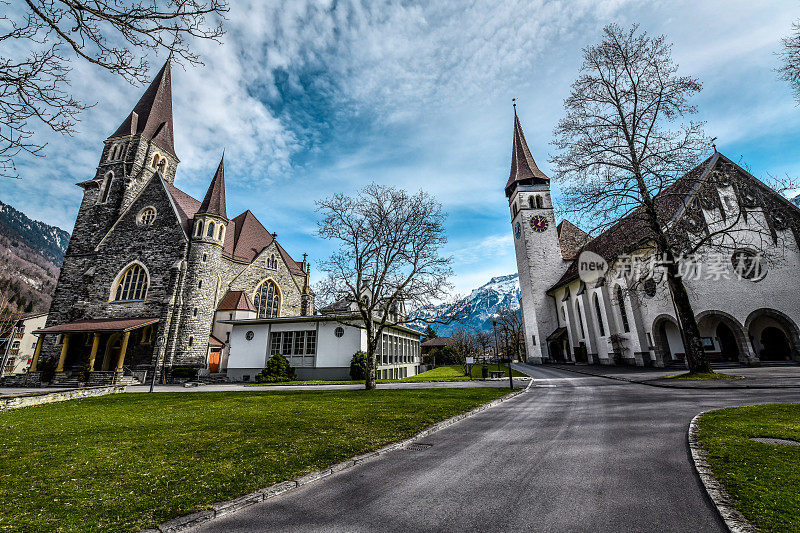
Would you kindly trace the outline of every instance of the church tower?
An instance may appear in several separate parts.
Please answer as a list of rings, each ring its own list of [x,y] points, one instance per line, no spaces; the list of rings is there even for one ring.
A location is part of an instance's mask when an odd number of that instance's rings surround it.
[[[546,338],[559,327],[554,304],[546,292],[561,276],[565,268],[559,243],[550,190],[550,180],[537,166],[527,145],[517,113],[514,105],[514,129],[511,168],[510,176],[505,187],[505,193],[508,198],[522,298],[521,303],[526,342],[527,362],[539,364],[548,359],[549,355]]]
[[[187,271],[176,355],[172,365],[195,364],[199,361],[203,361],[208,350],[208,343],[212,328],[218,298],[222,298],[219,275],[224,269],[222,256],[229,222],[225,206],[224,153],[203,200],[193,220],[191,239],[187,263]]]

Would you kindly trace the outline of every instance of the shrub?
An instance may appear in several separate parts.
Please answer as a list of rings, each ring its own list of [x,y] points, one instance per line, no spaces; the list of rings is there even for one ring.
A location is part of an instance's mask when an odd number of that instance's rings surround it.
[[[275,354],[268,361],[265,368],[258,374],[255,377],[256,382],[264,383],[292,381],[297,379],[295,371],[290,365],[287,359],[283,356],[279,354]]]
[[[44,358],[39,361],[37,365],[37,370],[41,372],[40,377],[41,382],[45,382],[49,383],[53,380],[57,366],[57,357],[52,357],[50,358]]]
[[[365,380],[367,373],[367,355],[364,351],[359,351],[352,356],[350,366],[350,375],[352,380]]]
[[[171,373],[171,377],[174,378],[181,379],[186,378],[191,379],[197,376],[197,368],[191,367],[173,367]]]

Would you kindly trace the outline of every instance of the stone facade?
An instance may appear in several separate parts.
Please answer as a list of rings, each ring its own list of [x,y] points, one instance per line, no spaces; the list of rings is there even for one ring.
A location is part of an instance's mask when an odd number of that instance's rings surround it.
[[[310,299],[313,314],[313,295],[308,288],[307,262],[295,262],[279,245],[276,239],[248,212],[229,220],[225,214],[224,173],[222,162],[202,203],[173,186],[179,161],[172,145],[171,92],[168,63],[114,136],[106,140],[94,178],[78,184],[85,192],[69,243],[45,329],[67,331],[76,322],[82,323],[79,333],[70,333],[63,371],[74,374],[86,369],[93,348],[97,354],[93,371],[113,371],[121,351],[125,349],[124,366],[131,369],[152,369],[159,361],[166,370],[179,365],[206,369],[216,308],[228,290],[243,290],[251,300],[260,284],[269,278],[276,284],[280,298],[279,316],[300,316],[302,298]],[[128,331],[128,343],[123,348],[124,330],[92,331],[91,320],[157,318],[157,324]],[[117,290],[129,268],[140,268],[146,278],[146,292],[132,297],[118,298]],[[58,360],[62,354],[61,335],[43,334],[40,360]],[[92,348],[95,333],[100,333],[99,347]]]

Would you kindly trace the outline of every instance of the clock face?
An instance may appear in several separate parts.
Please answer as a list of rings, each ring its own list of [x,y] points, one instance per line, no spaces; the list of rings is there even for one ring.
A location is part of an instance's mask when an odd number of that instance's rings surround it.
[[[521,227],[520,222],[517,222],[515,225],[514,230],[514,234],[517,239],[519,239],[521,235]]]
[[[549,225],[547,218],[541,215],[537,215],[532,217],[530,221],[531,227],[534,231],[539,232],[543,232],[547,230]]]

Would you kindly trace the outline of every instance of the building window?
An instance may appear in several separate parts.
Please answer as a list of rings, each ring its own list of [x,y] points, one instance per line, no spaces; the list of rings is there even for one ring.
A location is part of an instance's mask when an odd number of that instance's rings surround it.
[[[222,225],[220,225],[218,231],[217,239],[220,241],[224,240],[223,239],[224,231],[224,226]]]
[[[193,308],[193,313],[192,311],[193,317],[197,317],[198,312],[198,308],[194,307],[196,308]]]
[[[344,331],[343,327],[339,326],[335,329],[334,333],[337,338],[339,338],[343,337],[344,333]]]
[[[203,233],[203,222],[202,220],[198,220],[196,224],[196,227],[195,236],[201,237]]]
[[[194,341],[194,337],[192,336],[190,336],[188,340],[188,346],[191,347],[193,346]]]
[[[148,276],[144,268],[139,264],[133,264],[120,276],[113,293],[114,295],[113,301],[141,301],[145,300],[148,287]]]
[[[207,255],[208,254],[204,253],[202,255],[202,262],[206,262],[207,260]]]
[[[575,313],[577,317],[579,324],[581,337],[585,337],[585,333],[581,311],[580,305],[578,301],[576,301],[575,304]]]
[[[740,249],[735,251],[732,255],[731,260],[735,273],[739,278],[754,281],[759,281],[765,277],[766,271],[761,261],[761,255],[749,250]]]
[[[597,294],[594,294],[593,298],[598,326],[599,331],[601,336],[605,336],[605,329],[604,325],[600,306],[599,301]]]
[[[254,302],[259,318],[268,318],[277,317],[279,313],[280,299],[276,285],[270,280],[266,280],[257,288],[254,299]]]
[[[538,195],[536,197],[536,207],[540,209],[543,208],[543,204],[542,197]]]
[[[316,350],[316,331],[312,330],[273,332],[270,335],[270,348],[269,355],[270,357],[279,353],[287,359],[292,367],[313,367]]]
[[[157,213],[155,207],[146,207],[140,211],[137,217],[137,223],[141,226],[150,226],[154,222]]]
[[[531,209],[535,207],[534,201],[534,197],[533,196],[529,196],[531,197],[528,197],[528,204]]]
[[[108,200],[114,176],[113,172],[109,170],[104,176],[98,201],[98,203],[106,203]]]
[[[655,296],[657,288],[655,280],[651,277],[644,280],[643,285],[644,292],[647,296],[651,298]]]
[[[207,228],[206,237],[214,238],[215,225],[214,222],[209,222]]]
[[[203,284],[203,282],[201,279],[198,283],[198,289],[201,289]]]
[[[630,331],[629,323],[626,309],[623,292],[620,286],[617,286],[616,293],[623,329],[626,333]]]

